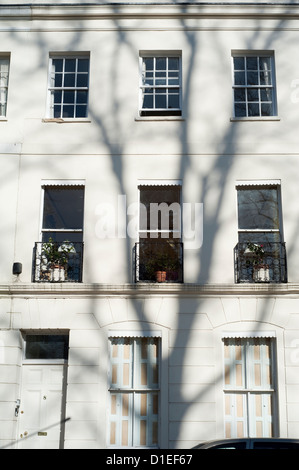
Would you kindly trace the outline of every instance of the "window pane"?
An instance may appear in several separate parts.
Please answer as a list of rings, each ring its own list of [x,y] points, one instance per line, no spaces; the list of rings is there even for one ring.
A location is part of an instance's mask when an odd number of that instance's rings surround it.
[[[247,85],[258,85],[258,76],[259,78],[258,72],[253,72],[249,71],[251,72],[247,72]]]
[[[277,188],[258,188],[256,189],[238,189],[238,217],[239,229],[279,229],[278,197]]]
[[[169,95],[168,100],[168,108],[179,108],[179,96],[177,95]]]
[[[76,68],[76,59],[65,59],[65,72],[75,72]]]
[[[74,103],[75,99],[75,92],[73,91],[64,91],[64,103],[70,104],[68,103]]]
[[[245,93],[245,88],[238,88],[234,90],[234,100],[237,102],[244,102],[246,98]]]
[[[153,58],[144,58],[143,60],[144,66],[146,71],[153,70],[153,62],[154,62]]]
[[[265,72],[260,72],[260,84],[263,85],[271,85],[271,72],[269,71]]]
[[[173,229],[174,222],[178,222],[180,214],[178,213],[180,209],[180,186],[140,186],[140,202],[141,206],[140,213],[140,230],[159,230],[163,226],[167,226],[170,230]],[[167,208],[168,206],[169,210],[162,210]],[[167,217],[167,220],[163,219]]]
[[[168,59],[168,66],[169,70],[178,70],[179,68],[179,58],[178,58],[173,57]]]
[[[269,116],[273,115],[273,108],[271,103],[267,104],[266,103],[262,103],[261,106],[261,115],[264,116]]]
[[[87,103],[88,95],[87,91],[78,91],[77,94],[77,103],[80,104],[78,103],[82,104],[86,104]]]
[[[238,117],[245,117],[247,113],[246,110],[246,104],[244,103],[235,103],[235,108],[234,106],[235,112],[235,116]]]
[[[84,74],[80,73],[77,76],[77,82],[76,86],[79,87],[88,87],[88,74]]]
[[[244,70],[245,68],[245,61],[244,57],[234,57],[233,60],[234,66],[234,70]]]
[[[0,87],[7,87],[8,83],[8,73],[4,72],[1,72],[0,75]]]
[[[68,359],[68,335],[27,335],[26,338],[25,359]]]
[[[61,116],[61,106],[59,106],[55,105],[54,108],[53,117],[56,118],[60,118]]]
[[[60,73],[56,73],[54,77],[54,83],[53,81],[52,86],[57,87],[62,87],[62,83],[63,75]]]
[[[264,101],[272,101],[272,89],[270,88],[264,88],[262,89],[261,90],[261,100]]]
[[[6,105],[4,104],[0,104],[0,116],[5,116],[6,114]]]
[[[248,103],[248,116],[259,116],[260,114],[259,104],[257,103]]]
[[[260,70],[271,70],[271,58],[269,57],[261,57],[260,56],[259,61]]]
[[[6,87],[8,84],[9,64],[9,59],[1,59],[0,57],[0,87]]]
[[[62,101],[62,92],[60,91],[56,91],[52,92],[53,99],[55,104],[63,102]]]
[[[7,90],[6,88],[2,89],[0,87],[0,102],[4,104],[6,103],[7,97]]]
[[[159,94],[155,96],[155,108],[161,108],[165,109],[166,107],[166,95],[161,95]]]
[[[78,72],[89,72],[89,59],[78,59]]]
[[[259,90],[255,88],[251,89],[247,89],[247,97],[248,101],[259,101]]]
[[[156,70],[166,70],[166,57],[162,57],[164,58],[156,58]]]
[[[72,73],[68,73],[64,75],[64,87],[75,87],[75,79],[76,75]]]
[[[234,75],[234,79],[235,85],[245,85],[245,72],[235,72]]]
[[[43,222],[43,228],[52,229],[83,229],[83,223],[84,193],[84,188],[70,188],[61,187],[57,188],[45,188]]]
[[[66,105],[64,105],[63,108],[62,117],[65,118],[73,118],[74,116],[74,106]]]
[[[0,116],[6,116],[7,104],[7,98],[9,70],[9,59],[7,58],[0,58]]]
[[[143,100],[143,108],[149,108],[149,109],[153,108],[153,95],[148,93],[144,95]]]
[[[85,105],[77,105],[76,108],[76,112],[75,117],[78,118],[86,118],[87,116],[87,106]]]
[[[258,58],[256,57],[247,57],[246,60],[246,64],[247,70],[257,70],[258,68]]]
[[[179,85],[179,76],[178,72],[170,72],[168,75],[168,85]]]
[[[57,73],[58,73],[63,71],[63,59],[52,59],[52,72]]]

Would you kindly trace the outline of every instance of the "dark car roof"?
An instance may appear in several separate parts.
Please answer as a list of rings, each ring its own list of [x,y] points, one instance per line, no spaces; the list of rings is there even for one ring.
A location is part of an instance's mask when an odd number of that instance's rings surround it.
[[[238,438],[234,439],[230,439],[212,440],[204,442],[194,447],[194,449],[260,449],[290,449],[295,448],[299,450],[299,439],[279,438]]]

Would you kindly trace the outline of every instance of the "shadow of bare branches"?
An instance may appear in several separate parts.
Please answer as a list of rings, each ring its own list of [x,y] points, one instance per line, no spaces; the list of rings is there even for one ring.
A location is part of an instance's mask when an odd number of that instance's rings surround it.
[[[215,88],[221,86],[221,77],[217,76],[207,89],[203,89],[205,69],[212,67],[213,59],[223,66],[224,74],[230,73],[230,48],[274,50],[289,18],[273,19],[269,30],[261,20],[252,20],[240,39],[240,28],[232,33],[226,30],[230,28],[216,19],[207,23],[207,18],[188,14],[189,3],[175,1],[170,3],[177,7],[174,18],[165,16],[157,26],[141,12],[131,20],[129,14],[123,16],[123,7],[115,3],[103,30],[100,19],[94,17],[89,2],[81,1],[82,17],[59,24],[49,26],[40,22],[26,26],[26,34],[14,25],[9,29],[9,42],[15,50],[21,46],[33,51],[35,67],[25,79],[25,88],[30,90],[33,74],[43,77],[42,87],[45,91],[49,51],[85,51],[91,49],[91,88],[89,112],[90,124],[81,124],[90,127],[77,133],[74,122],[71,131],[65,127],[70,124],[40,124],[40,116],[44,114],[43,103],[35,102],[32,90],[27,96],[18,121],[23,133],[18,136],[22,146],[14,156],[16,164],[2,174],[3,183],[11,181],[17,186],[14,173],[18,165],[20,185],[18,191],[18,200],[11,201],[19,215],[26,199],[24,183],[30,174],[37,177],[64,179],[80,177],[86,179],[86,232],[94,244],[86,247],[88,263],[84,265],[85,277],[94,287],[94,294],[87,299],[89,312],[98,312],[99,287],[94,266],[93,252],[99,257],[106,255],[103,264],[112,263],[112,271],[120,263],[121,269],[115,274],[120,284],[130,284],[132,279],[132,252],[134,241],[128,236],[122,241],[122,259],[110,260],[109,243],[105,240],[96,240],[89,226],[98,197],[104,197],[104,191],[88,189],[103,185],[106,191],[106,179],[114,182],[110,192],[126,196],[130,202],[137,198],[137,180],[144,178],[153,160],[152,177],[158,179],[176,178],[182,180],[183,200],[187,201],[190,194],[193,200],[204,204],[204,232],[202,248],[186,254],[186,270],[193,263],[193,274],[188,277],[190,283],[204,285],[213,283],[213,268],[214,256],[223,226],[223,213],[235,214],[224,209],[235,178],[243,178],[243,169],[239,159],[243,157],[244,148],[238,139],[244,139],[243,123],[231,122],[228,113],[225,125],[219,124],[217,107],[222,105],[229,109],[230,91],[224,89],[225,99]],[[183,68],[183,119],[178,122],[137,122],[133,119],[137,113],[138,61],[140,49],[151,49],[151,44],[164,50],[181,49]],[[173,448],[180,446],[183,422],[193,404],[215,392],[216,384],[222,382],[222,374],[215,376],[208,384],[193,388],[192,400],[186,400],[183,388],[188,347],[197,317],[196,328],[200,330],[197,314],[206,315],[206,299],[195,293],[189,299],[188,312],[186,312],[186,294],[181,296],[179,287],[174,293],[176,305],[173,313],[176,317],[176,328],[172,331],[166,320],[163,327],[171,333],[171,345],[160,369],[169,371],[169,387],[176,390],[174,401],[169,404],[168,444]],[[1,236],[7,240],[7,232],[16,234],[14,254],[22,253],[24,237],[28,254],[32,246],[31,233],[21,236],[29,219],[34,220],[37,210],[30,205],[26,216],[17,219],[17,229],[1,226]],[[157,329],[155,319],[144,316],[142,293],[131,292],[126,296],[141,330]],[[15,57],[16,53],[11,54],[10,101],[19,84],[12,76],[20,70]],[[266,320],[262,317],[273,297],[265,295],[260,301],[263,305],[254,324],[255,330]],[[26,148],[33,149],[36,142],[43,149],[42,154],[28,154]],[[99,367],[100,376],[106,381],[107,372],[105,360]],[[153,289],[148,295],[164,299],[167,295]],[[169,168],[168,161],[175,147],[174,168]],[[251,172],[251,177],[260,178],[259,164]],[[227,250],[232,258],[234,244],[228,239]],[[112,326],[101,322],[99,313],[97,319],[99,328]],[[208,349],[216,361],[215,347],[211,345]],[[89,173],[88,165],[99,170],[98,174]],[[32,193],[39,206],[38,187]],[[105,79],[93,75],[93,70],[104,74]],[[171,409],[178,404],[179,412],[174,416]],[[288,240],[289,253],[293,250],[292,241]],[[205,93],[205,100],[194,100]],[[94,2],[108,5],[115,2]],[[161,154],[156,152],[161,142]],[[103,170],[111,173],[108,179]],[[39,172],[35,171],[38,158]],[[65,134],[68,144],[62,142]],[[211,432],[216,433],[215,422]],[[230,77],[222,80],[228,84]],[[53,40],[50,35],[59,35]],[[271,137],[266,130],[266,139]]]

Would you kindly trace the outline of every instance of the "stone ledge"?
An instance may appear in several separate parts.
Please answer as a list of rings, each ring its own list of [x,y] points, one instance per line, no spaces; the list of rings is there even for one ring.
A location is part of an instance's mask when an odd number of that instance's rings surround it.
[[[203,296],[272,296],[299,295],[299,283],[277,284],[191,284],[162,283],[160,284],[152,283],[122,284],[78,283],[24,283],[17,282],[13,283],[0,284],[0,296],[22,296],[27,297],[54,296],[91,297],[95,296],[124,295],[130,296],[153,295],[161,296],[170,295],[186,297]]]
[[[283,17],[298,18],[298,3],[282,2],[275,0],[271,2],[268,1],[260,3],[256,2],[239,2],[235,1],[225,2],[192,2],[184,1],[176,3],[164,1],[159,3],[150,1],[128,2],[118,1],[102,4],[91,3],[82,4],[74,2],[58,4],[58,1],[51,3],[41,1],[35,4],[24,1],[18,5],[12,3],[0,5],[0,18],[33,20],[38,19],[72,19],[81,18],[79,20],[93,18],[105,19],[114,18],[127,18],[131,19],[143,17],[154,18],[170,18],[181,17],[194,19],[195,18],[208,18],[217,16],[225,18],[234,17],[244,19],[259,17],[274,19]]]

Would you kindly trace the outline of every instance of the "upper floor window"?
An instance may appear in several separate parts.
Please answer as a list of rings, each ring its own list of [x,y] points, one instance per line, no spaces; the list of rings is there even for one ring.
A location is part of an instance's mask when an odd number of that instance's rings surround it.
[[[238,185],[237,190],[238,214],[238,234],[237,257],[236,261],[237,265],[237,276],[239,282],[286,282],[286,259],[285,246],[282,235],[280,191],[280,184],[277,184],[265,181],[264,184],[256,184],[250,182]]]
[[[275,86],[274,61],[273,54],[265,53],[256,54],[254,53],[237,53],[233,55],[233,90],[234,112],[234,117],[238,118],[249,117],[268,117],[277,115],[276,109]]]
[[[140,82],[140,116],[165,116],[170,115],[181,116],[181,57],[177,54],[166,55],[160,53],[156,55],[152,54],[141,55],[140,60],[140,67],[141,71]]]
[[[136,281],[158,281],[183,282],[183,245],[181,241],[182,230],[181,203],[181,185],[174,182],[174,184],[159,185],[143,184],[139,186],[139,240],[135,248],[135,277]]]
[[[49,185],[43,186],[43,210],[41,232],[41,240],[35,244],[35,281],[78,282],[82,281],[83,253],[83,234],[84,186],[79,184],[71,185]]]
[[[87,118],[88,116],[89,71],[89,56],[71,56],[67,57],[57,56],[52,56],[50,59],[49,86],[49,118]]]
[[[9,57],[1,57],[0,55],[0,117],[5,117],[7,112],[7,101],[8,91],[9,71],[9,66],[10,62]]]

